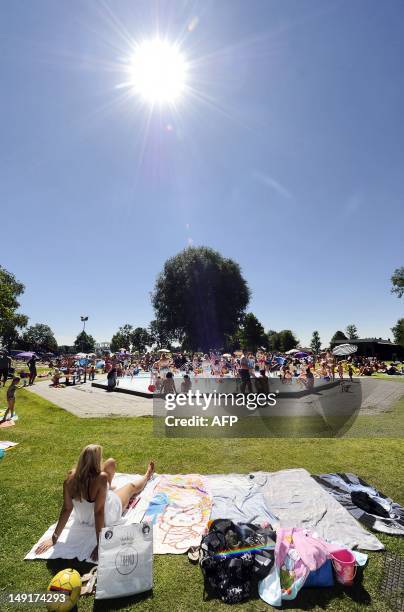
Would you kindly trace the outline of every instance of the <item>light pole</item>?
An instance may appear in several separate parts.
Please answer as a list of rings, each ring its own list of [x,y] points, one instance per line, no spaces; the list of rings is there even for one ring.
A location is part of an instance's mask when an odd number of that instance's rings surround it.
[[[85,332],[85,328],[86,322],[87,322],[89,317],[87,316],[81,316],[81,320],[83,323],[83,332],[82,330],[83,336]],[[84,383],[86,383],[87,367],[87,357],[86,357],[84,369]],[[84,338],[82,338],[82,352],[85,352],[83,351],[84,345]]]

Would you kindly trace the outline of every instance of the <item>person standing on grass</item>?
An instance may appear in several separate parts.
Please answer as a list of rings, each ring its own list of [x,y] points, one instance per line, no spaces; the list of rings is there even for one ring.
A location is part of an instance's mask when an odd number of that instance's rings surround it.
[[[7,402],[8,406],[3,418],[0,422],[2,423],[7,420],[8,415],[10,414],[10,420],[14,418],[15,402],[15,393],[17,388],[20,381],[20,377],[14,377],[10,385],[7,390]]]
[[[1,384],[1,378],[3,381],[3,386],[5,386],[8,378],[9,373],[11,366],[11,359],[8,355],[6,351],[1,351],[0,354],[0,386]]]
[[[33,354],[27,363],[29,370],[30,375],[29,378],[29,385],[33,385],[36,377],[37,375],[37,370],[36,366],[37,358],[35,354]]]

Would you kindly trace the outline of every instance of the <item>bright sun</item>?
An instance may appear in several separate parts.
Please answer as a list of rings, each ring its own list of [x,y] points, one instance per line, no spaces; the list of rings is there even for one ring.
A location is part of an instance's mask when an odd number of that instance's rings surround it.
[[[187,65],[183,56],[177,46],[166,41],[157,38],[152,40],[145,41],[138,45],[135,51],[130,64],[131,84],[135,92],[150,103],[172,103],[178,101],[185,88],[187,72]]]

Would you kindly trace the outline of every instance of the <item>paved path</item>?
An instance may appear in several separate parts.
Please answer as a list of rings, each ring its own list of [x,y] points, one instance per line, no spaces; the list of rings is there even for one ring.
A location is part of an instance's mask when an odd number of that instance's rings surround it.
[[[50,381],[47,380],[26,388],[31,392],[35,393],[77,416],[83,418],[114,416],[127,417],[153,415],[153,400],[123,393],[109,393],[101,389],[94,387],[89,383],[61,388],[50,387]],[[404,395],[404,383],[367,378],[361,378],[362,402],[360,413],[364,415],[376,414],[387,410]]]
[[[361,409],[361,414],[365,415],[374,414],[387,411],[404,395],[404,382],[399,382],[370,378],[360,378],[362,385],[362,389],[363,397]]]
[[[32,386],[26,388],[31,392],[36,394],[79,417],[84,418],[115,416],[127,417],[152,415],[153,411],[153,400],[121,393],[110,393],[98,388],[92,387],[90,383],[72,386],[58,388],[50,387],[50,381],[39,382]]]

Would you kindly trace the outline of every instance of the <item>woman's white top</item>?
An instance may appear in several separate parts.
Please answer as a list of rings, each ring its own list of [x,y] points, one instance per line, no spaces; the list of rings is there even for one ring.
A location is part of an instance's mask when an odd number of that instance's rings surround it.
[[[119,523],[122,515],[122,505],[121,500],[117,494],[112,490],[108,488],[104,509],[104,526],[112,526]],[[80,500],[72,499],[76,519],[81,523],[91,525],[95,525],[94,510],[95,502],[90,502],[84,499]]]

